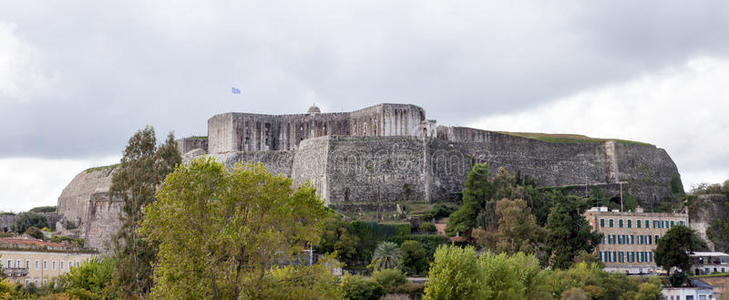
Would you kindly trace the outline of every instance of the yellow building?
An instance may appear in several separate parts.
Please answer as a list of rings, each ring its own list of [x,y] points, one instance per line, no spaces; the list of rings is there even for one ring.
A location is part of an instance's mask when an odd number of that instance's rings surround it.
[[[8,280],[12,282],[17,282],[26,285],[33,283],[37,286],[48,284],[52,279],[61,275],[67,272],[72,268],[78,266],[85,261],[97,256],[97,253],[89,250],[75,248],[64,244],[44,241],[30,238],[20,237],[12,238],[0,238],[0,261],[3,271],[6,275]]]
[[[640,208],[633,212],[622,212],[615,210],[610,210],[606,207],[593,207],[584,214],[593,229],[603,234],[602,240],[596,248],[596,253],[605,266],[605,271],[620,272],[631,274],[654,274],[659,270],[654,261],[653,252],[656,248],[658,239],[664,235],[670,228],[679,224],[688,226],[688,215],[677,213],[644,213]]]

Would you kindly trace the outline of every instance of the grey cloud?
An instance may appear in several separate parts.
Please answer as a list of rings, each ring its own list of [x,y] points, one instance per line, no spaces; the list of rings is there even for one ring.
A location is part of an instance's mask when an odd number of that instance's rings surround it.
[[[683,62],[690,56],[700,54],[726,56],[729,28],[726,5],[719,2],[608,2],[604,5],[582,2],[548,3],[552,6],[534,6],[531,2],[499,4],[481,2],[425,5],[419,1],[396,4],[389,2],[344,3],[337,1],[300,4],[269,2],[171,2],[164,4],[135,1],[113,4],[90,1],[69,1],[57,3],[23,1],[0,3],[0,20],[17,24],[16,34],[39,51],[42,69],[54,79],[51,92],[21,102],[0,100],[1,156],[80,157],[93,154],[120,153],[129,135],[146,124],[154,125],[161,136],[172,129],[179,135],[206,134],[206,118],[225,111],[246,111],[270,113],[292,113],[304,111],[314,101],[330,110],[349,110],[380,102],[417,103],[442,124],[464,124],[488,114],[519,111],[592,87],[631,78],[643,72]],[[243,95],[230,95],[230,86],[241,88]]]

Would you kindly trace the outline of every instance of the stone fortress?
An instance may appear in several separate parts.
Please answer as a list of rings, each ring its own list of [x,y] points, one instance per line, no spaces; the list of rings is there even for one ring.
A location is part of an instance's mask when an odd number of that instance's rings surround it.
[[[309,181],[329,207],[354,218],[375,219],[393,218],[404,204],[419,203],[458,202],[466,175],[474,163],[490,163],[493,175],[500,166],[512,173],[530,177],[540,186],[561,187],[583,195],[594,188],[600,188],[614,200],[619,198],[620,189],[635,198],[641,206],[649,210],[671,196],[670,183],[672,178],[680,178],[675,164],[664,150],[648,144],[617,140],[583,139],[557,142],[525,134],[491,131],[462,127],[438,126],[435,120],[427,120],[424,108],[409,104],[381,104],[350,112],[324,113],[314,105],[305,114],[273,115],[245,113],[226,113],[213,116],[208,121],[208,137],[181,138],[177,142],[185,160],[206,154],[228,165],[240,162],[261,162],[272,172],[291,177],[296,185]],[[102,248],[104,238],[117,225],[121,202],[107,197],[113,166],[81,172],[59,196],[58,212],[63,216],[59,225],[71,224],[76,235],[86,238],[89,245]]]

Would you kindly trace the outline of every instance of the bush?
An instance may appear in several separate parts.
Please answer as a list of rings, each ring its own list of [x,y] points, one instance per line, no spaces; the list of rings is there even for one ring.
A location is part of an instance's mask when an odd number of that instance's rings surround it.
[[[11,230],[17,233],[23,233],[29,228],[33,226],[40,228],[48,227],[47,217],[38,213],[30,212],[25,213],[19,214],[15,222],[11,226]]]
[[[436,250],[440,245],[446,245],[451,243],[449,239],[443,236],[439,235],[425,235],[419,234],[417,235],[409,235],[392,237],[388,240],[396,243],[401,244],[408,240],[416,241],[421,244],[423,248],[425,248],[428,258],[432,257]]]
[[[377,271],[373,272],[372,278],[379,283],[383,287],[386,292],[390,292],[394,288],[406,282],[407,281],[405,275],[398,269],[384,269]]]
[[[436,232],[436,228],[435,225],[429,222],[424,222],[419,225],[419,231],[423,233],[432,233]]]
[[[342,277],[341,286],[345,299],[356,300],[377,300],[384,295],[384,287],[376,281],[372,280],[368,280],[356,275],[346,275]]]
[[[428,255],[426,251],[420,243],[412,240],[409,240],[402,243],[400,247],[402,262],[403,270],[409,275],[426,274],[429,264]]]
[[[38,228],[34,226],[30,226],[24,233],[26,234],[37,239],[43,239],[43,232]]]
[[[456,210],[454,208],[441,203],[434,205],[432,209],[427,214],[423,215],[423,219],[426,221],[430,221],[434,219],[436,220],[447,217]]]

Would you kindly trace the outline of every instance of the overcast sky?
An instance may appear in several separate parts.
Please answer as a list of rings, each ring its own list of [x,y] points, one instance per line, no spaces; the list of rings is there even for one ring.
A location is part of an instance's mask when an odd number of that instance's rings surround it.
[[[206,135],[206,120],[214,114],[231,111],[271,113],[300,113],[315,101],[325,112],[351,110],[382,102],[412,103],[423,107],[439,124],[470,126],[486,129],[580,134],[641,140],[665,148],[677,164],[687,189],[698,182],[719,182],[729,177],[729,2],[723,1],[348,1],[71,1],[23,1],[0,1],[0,210],[19,211],[42,205],[55,205],[62,188],[79,172],[89,167],[117,162],[129,136],[146,125],[153,125],[160,137],[173,130],[177,136]],[[240,88],[241,95],[231,94],[231,87]]]

